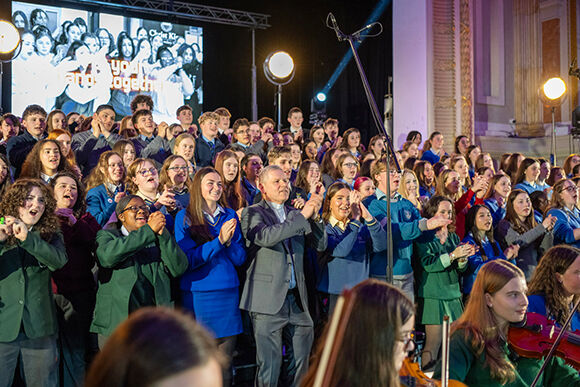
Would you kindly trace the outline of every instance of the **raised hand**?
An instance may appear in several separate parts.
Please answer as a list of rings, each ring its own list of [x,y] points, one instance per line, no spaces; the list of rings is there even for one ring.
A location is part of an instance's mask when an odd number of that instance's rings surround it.
[[[511,245],[504,251],[504,255],[505,255],[507,259],[512,259],[516,257],[519,253],[520,245],[516,244],[512,245]]]
[[[476,250],[475,246],[469,243],[464,243],[466,244],[461,244],[457,246],[455,250],[452,253],[454,257],[453,259],[461,259],[466,258],[474,254],[475,254]]]
[[[70,225],[74,225],[77,221],[77,220],[73,213],[73,210],[69,208],[59,208],[54,211],[56,215],[67,219]]]
[[[176,202],[175,199],[175,194],[171,191],[167,185],[166,185],[164,190],[162,194],[160,196],[155,203],[155,207],[159,208],[162,206],[166,206],[169,211],[171,211],[175,209]]]
[[[367,222],[372,222],[374,218],[370,213],[366,207],[362,202],[359,202],[359,208],[361,213],[361,217]]]
[[[11,216],[4,216],[2,222],[0,222],[0,242],[4,242],[5,241],[12,235],[13,235],[13,231],[12,226],[16,218],[15,218]]]
[[[147,224],[150,226],[154,233],[161,235],[164,228],[166,224],[166,219],[163,213],[162,213],[158,211],[153,213],[149,216]]]
[[[305,201],[303,198],[297,198],[293,200],[291,204],[293,204],[291,205],[297,209],[303,209],[306,202]]]
[[[552,215],[548,215],[543,221],[542,223],[544,227],[548,230],[552,230],[555,225],[557,219],[556,217]]]
[[[19,219],[15,219],[13,225],[12,223],[12,227],[13,235],[21,241],[27,240],[26,239],[28,233],[28,229],[26,225]]]
[[[171,136],[172,137],[168,130],[167,130],[169,126],[166,122],[162,121],[158,126],[158,136],[169,140],[172,138],[167,138],[167,136]]]
[[[442,227],[444,227],[452,223],[452,220],[447,218],[435,216],[427,220],[427,229],[429,230],[433,230]]]
[[[228,244],[231,240],[234,234],[237,223],[237,220],[234,218],[231,219],[223,223],[220,233],[218,237],[221,244],[224,245]]]
[[[115,195],[114,200],[117,204],[126,194],[124,191],[120,191],[122,192],[119,192]]]

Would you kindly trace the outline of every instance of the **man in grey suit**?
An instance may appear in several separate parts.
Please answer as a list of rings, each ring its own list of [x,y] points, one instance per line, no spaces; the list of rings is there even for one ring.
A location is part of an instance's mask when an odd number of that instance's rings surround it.
[[[327,248],[327,237],[323,223],[319,218],[319,210],[323,202],[322,194],[313,194],[300,211],[284,204],[290,193],[289,179],[280,167],[272,165],[265,168],[260,173],[258,185],[262,193],[262,201],[245,209],[242,214],[241,223],[242,230],[247,242],[249,267],[239,307],[250,312],[256,343],[256,355],[258,367],[256,386],[277,386],[282,362],[282,337],[283,331],[292,338],[292,351],[294,358],[295,375],[292,385],[296,385],[300,379],[307,371],[309,355],[313,340],[313,323],[309,314],[304,273],[304,256],[306,243],[320,252]]]

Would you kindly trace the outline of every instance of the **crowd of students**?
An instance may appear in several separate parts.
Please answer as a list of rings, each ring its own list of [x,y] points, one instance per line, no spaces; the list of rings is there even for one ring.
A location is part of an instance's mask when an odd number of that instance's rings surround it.
[[[569,155],[562,168],[516,153],[503,157],[500,166],[464,136],[457,137],[452,154],[445,153],[443,136],[435,131],[424,144],[419,132],[412,132],[396,156],[403,172],[387,166],[382,135],[373,136],[365,148],[359,130],[352,127],[341,134],[336,118],[310,129],[302,128],[302,110],[293,107],[288,114],[289,128],[277,133],[274,120],[266,117],[252,123],[242,117],[230,125],[231,115],[225,107],[201,115],[196,126],[189,105],[176,109],[178,124],[154,123],[152,98],[140,94],[131,101],[132,116],[117,123],[113,106],[100,104],[91,118],[55,110],[48,114],[38,105],[27,106],[20,118],[8,113],[1,117],[0,178],[0,360],[0,386],[11,386],[17,367],[25,385],[83,385],[89,364],[98,351],[127,339],[115,332],[133,311],[152,306],[179,307],[188,313],[210,332],[224,357],[215,357],[223,367],[224,385],[232,384],[231,359],[248,341],[237,340],[240,334],[254,338],[257,386],[310,384],[314,377],[308,370],[313,343],[336,306],[343,288],[353,288],[369,301],[354,318],[363,319],[353,328],[352,351],[377,352],[377,360],[390,362],[386,372],[343,358],[335,385],[353,385],[356,372],[369,372],[369,385],[391,385],[392,375],[412,345],[407,333],[422,326],[427,334],[422,355],[423,370],[433,370],[439,359],[443,315],[457,321],[451,347],[458,346],[451,364],[473,357],[452,375],[463,381],[480,381],[530,383],[530,373],[503,356],[506,322],[516,322],[527,309],[526,284],[529,280],[530,309],[563,323],[580,294],[580,218],[576,172],[580,170],[580,155]],[[393,238],[393,288],[387,285],[387,237]],[[361,321],[380,317],[387,311],[385,338],[362,338],[377,333],[360,327],[380,329],[382,321]],[[559,361],[552,374],[578,381]],[[92,367],[122,367],[102,359],[102,353]],[[391,205],[392,232],[387,236],[387,199]],[[92,370],[93,377],[115,377],[100,370]],[[487,329],[500,327],[490,339]],[[572,328],[580,328],[577,315]]]

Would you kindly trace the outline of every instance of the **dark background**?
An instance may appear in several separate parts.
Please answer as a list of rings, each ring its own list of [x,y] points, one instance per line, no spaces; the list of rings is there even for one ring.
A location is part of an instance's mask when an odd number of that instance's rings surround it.
[[[283,126],[288,126],[286,119],[287,111],[293,106],[299,106],[304,112],[306,128],[310,109],[310,101],[316,92],[322,89],[349,48],[348,42],[338,42],[333,31],[325,26],[326,15],[330,12],[334,14],[342,31],[349,33],[361,28],[376,6],[377,1],[311,0],[296,0],[284,2],[257,0],[233,1],[229,0],[201,1],[190,2],[232,9],[268,14],[271,27],[265,30],[256,30],[256,56],[258,96],[258,117],[267,116],[275,118],[274,96],[275,86],[268,82],[263,73],[262,63],[270,52],[284,49],[293,57],[296,67],[296,74],[292,82],[283,87],[282,112]],[[232,114],[232,120],[242,117],[251,118],[251,32],[247,28],[205,23],[194,23],[204,28],[204,110],[212,110],[221,106],[227,107]],[[352,59],[328,94],[326,114],[339,119],[341,131],[353,126],[360,129],[364,142],[377,133],[371,119],[370,111],[356,66]],[[383,97],[387,90],[388,76],[392,74],[392,33],[391,29],[392,7],[391,2],[379,20],[385,29],[380,36],[366,39],[360,47],[359,54],[378,106],[382,113]],[[78,2],[44,1],[47,5],[77,8],[87,8],[100,12],[117,13],[101,7],[87,7]],[[5,66],[4,101],[9,101],[9,68]],[[8,14],[10,2],[1,0],[2,6],[1,18],[10,18]],[[131,13],[128,9],[130,16],[152,19],[157,18],[149,14]],[[183,23],[180,19],[163,17],[162,20]]]

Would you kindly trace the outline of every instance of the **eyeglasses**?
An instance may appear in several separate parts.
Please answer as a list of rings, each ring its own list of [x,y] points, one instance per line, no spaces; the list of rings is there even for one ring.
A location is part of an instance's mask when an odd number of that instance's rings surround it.
[[[168,170],[173,171],[188,171],[188,167],[186,166],[182,166],[180,167],[169,167]]]
[[[137,172],[139,174],[144,177],[145,176],[149,173],[152,175],[157,175],[157,170],[155,168],[151,168],[149,169],[144,169]]]
[[[348,168],[353,168],[358,166],[358,164],[356,163],[345,163],[342,165]]]
[[[136,213],[140,211],[138,210],[141,210],[146,213],[149,213],[150,211],[149,207],[146,205],[142,205],[144,206],[131,206],[124,209],[124,210],[120,212],[123,213],[127,211],[130,211]]]
[[[405,348],[407,348],[412,341],[414,343],[415,336],[415,332],[413,331],[407,333],[402,337],[398,338],[397,341],[402,342]]]
[[[579,187],[575,186],[569,186],[565,188],[563,188],[561,192],[566,191],[570,192],[571,193],[579,190]]]

